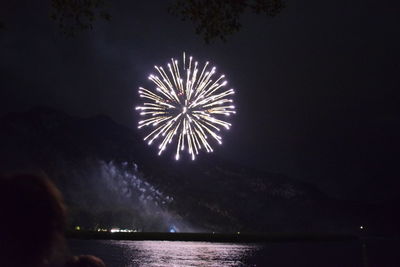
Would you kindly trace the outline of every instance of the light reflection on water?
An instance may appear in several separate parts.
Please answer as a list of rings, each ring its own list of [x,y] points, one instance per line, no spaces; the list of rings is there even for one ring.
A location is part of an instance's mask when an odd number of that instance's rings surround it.
[[[68,243],[74,255],[91,254],[102,258],[108,267],[135,267],[148,266],[153,267],[157,266],[164,267],[175,266],[179,267],[186,266],[235,266],[248,267],[252,266],[285,267],[308,267],[313,266],[336,267],[371,267],[375,266],[396,267],[400,266],[400,261],[397,255],[400,248],[400,240],[370,240],[366,243],[357,241],[353,242],[286,242],[255,244],[221,243],[195,242],[167,241],[143,241],[79,240],[70,239]]]
[[[199,242],[167,241],[118,241],[106,240],[102,241],[88,240],[71,240],[70,243],[73,254],[92,254],[101,257],[108,267],[136,267],[147,266],[151,267],[180,266],[249,266],[244,262],[262,247],[258,245],[252,244],[219,243]]]
[[[152,267],[161,266],[244,266],[243,260],[254,253],[257,249],[256,245],[218,243],[196,242],[164,241],[111,241],[117,246],[124,248],[124,257],[128,266],[148,266]]]

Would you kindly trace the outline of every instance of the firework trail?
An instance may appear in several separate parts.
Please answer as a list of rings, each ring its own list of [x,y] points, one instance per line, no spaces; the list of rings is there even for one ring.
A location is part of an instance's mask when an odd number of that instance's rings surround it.
[[[159,74],[149,76],[149,80],[153,82],[156,87],[152,90],[139,87],[139,95],[146,100],[142,105],[136,108],[144,118],[138,122],[138,128],[147,127],[151,128],[150,132],[144,139],[150,146],[156,139],[160,138],[159,155],[165,150],[168,144],[177,139],[175,160],[180,159],[180,153],[186,149],[193,159],[199,154],[199,150],[204,149],[211,153],[213,149],[209,141],[209,137],[222,145],[222,138],[218,133],[222,127],[229,129],[231,125],[225,118],[235,113],[235,107],[230,96],[234,94],[234,89],[223,89],[227,84],[224,74],[213,80],[216,70],[215,66],[210,69],[208,61],[200,69],[198,62],[194,62],[192,57],[187,58],[184,52],[181,66],[178,61],[172,58],[166,70],[162,67],[154,66]]]

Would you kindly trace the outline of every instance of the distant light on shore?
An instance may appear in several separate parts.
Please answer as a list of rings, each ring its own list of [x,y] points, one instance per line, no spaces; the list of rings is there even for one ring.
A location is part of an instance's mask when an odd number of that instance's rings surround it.
[[[137,232],[136,230],[128,229],[112,228],[110,230],[111,233],[117,233],[121,232],[124,233]]]

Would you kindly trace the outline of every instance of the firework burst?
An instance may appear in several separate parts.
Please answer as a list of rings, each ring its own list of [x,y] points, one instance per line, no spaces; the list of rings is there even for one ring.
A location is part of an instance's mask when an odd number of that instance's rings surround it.
[[[148,127],[152,129],[144,139],[150,146],[156,139],[160,138],[159,149],[159,155],[165,150],[168,145],[177,139],[176,160],[180,159],[180,153],[186,149],[193,159],[198,155],[200,150],[204,149],[208,152],[214,151],[208,140],[213,139],[222,145],[222,138],[218,133],[222,127],[229,129],[231,124],[226,121],[227,117],[235,113],[235,107],[230,96],[234,94],[234,89],[223,89],[227,84],[224,74],[215,79],[216,67],[210,68],[208,61],[200,69],[198,62],[191,57],[187,58],[183,52],[183,58],[181,63],[172,58],[165,71],[164,67],[154,66],[158,74],[149,76],[149,80],[154,83],[154,89],[146,89],[139,86],[139,95],[146,100],[142,105],[136,108],[145,118],[138,123],[138,128]]]

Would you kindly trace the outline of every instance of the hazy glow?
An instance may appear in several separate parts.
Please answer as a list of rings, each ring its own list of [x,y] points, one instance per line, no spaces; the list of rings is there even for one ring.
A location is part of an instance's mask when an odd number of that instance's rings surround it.
[[[228,116],[235,113],[235,106],[229,96],[234,94],[234,89],[225,89],[227,82],[224,75],[214,78],[216,71],[215,67],[210,68],[208,61],[200,69],[198,62],[191,57],[187,58],[183,52],[183,61],[179,62],[172,58],[165,71],[163,67],[155,66],[158,75],[151,74],[148,78],[155,84],[153,89],[138,88],[140,97],[145,99],[143,105],[136,108],[144,119],[139,121],[138,128],[147,127],[152,128],[149,133],[144,139],[149,145],[159,138],[159,156],[173,140],[177,140],[175,160],[180,158],[180,152],[186,149],[193,159],[199,154],[199,150],[204,149],[208,152],[213,152],[208,136],[222,145],[222,138],[218,133],[221,128],[229,129],[231,124],[226,120]]]

